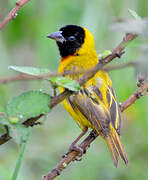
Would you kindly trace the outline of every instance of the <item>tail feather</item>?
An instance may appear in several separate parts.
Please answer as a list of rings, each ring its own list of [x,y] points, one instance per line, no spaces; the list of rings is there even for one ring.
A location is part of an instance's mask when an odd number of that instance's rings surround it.
[[[105,140],[107,144],[111,154],[113,162],[115,166],[116,168],[118,164],[118,160],[119,156],[122,158],[126,165],[128,164],[128,158],[123,146],[120,140],[119,136],[115,130],[114,132],[110,132],[109,136],[105,137]]]
[[[119,153],[121,157],[127,166],[128,162],[128,158],[125,150],[121,142],[119,135],[116,133],[114,135],[113,133],[113,138],[116,145],[119,151]]]
[[[105,140],[108,146],[109,150],[111,154],[112,160],[116,168],[118,164],[119,155],[116,149],[113,141],[111,137],[109,136],[105,138]]]

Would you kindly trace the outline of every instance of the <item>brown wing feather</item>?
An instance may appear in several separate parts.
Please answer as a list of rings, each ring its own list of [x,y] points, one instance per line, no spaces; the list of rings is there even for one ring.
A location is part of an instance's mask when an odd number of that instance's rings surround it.
[[[111,122],[113,126],[116,130],[119,135],[120,135],[121,127],[121,112],[119,107],[119,103],[118,102],[113,88],[108,87],[106,94],[107,93],[106,97],[107,95],[107,99],[108,101],[110,114]]]
[[[89,90],[89,89],[84,88],[83,90],[81,88],[81,92],[77,93],[79,94],[70,97],[69,100],[70,104],[72,105],[73,109],[76,108],[80,111],[87,120],[91,122],[90,123],[104,136],[107,136],[109,132],[110,126],[110,117],[108,112],[105,112],[105,109],[103,103],[100,103],[94,96],[93,98]],[[83,94],[82,92],[83,91]]]
[[[86,87],[81,88],[80,92],[75,95],[70,97],[69,100],[70,103],[73,108],[73,109],[77,108],[90,123],[101,133],[103,134],[101,135],[107,136],[110,130],[110,122],[112,125],[116,130],[118,134],[120,134],[121,122],[121,118],[119,106],[114,92],[113,88],[107,87],[106,94],[108,106],[106,109],[105,105],[103,95],[98,87],[96,86],[91,85],[90,87],[86,88]]]

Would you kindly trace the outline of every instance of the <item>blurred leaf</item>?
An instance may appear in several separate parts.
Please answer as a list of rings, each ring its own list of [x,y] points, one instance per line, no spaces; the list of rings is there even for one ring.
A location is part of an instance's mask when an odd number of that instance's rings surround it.
[[[122,22],[118,23],[116,23],[109,27],[113,30],[117,30],[125,33],[127,33],[142,34],[146,36],[148,35],[148,21],[145,19],[129,19]]]
[[[134,10],[128,9],[129,12],[132,16],[133,17],[138,20],[141,20],[142,19]]]
[[[48,80],[52,83],[53,87],[56,87],[54,88],[58,87],[62,87],[72,91],[76,91],[80,90],[80,86],[76,81],[69,78],[64,77],[60,76],[55,77],[50,78],[50,80]]]
[[[48,113],[50,110],[49,106],[50,104],[50,96],[46,94],[39,91],[28,91],[30,92],[26,92],[12,99],[10,103],[7,105],[6,109],[7,115],[11,123],[13,123],[17,121],[18,123],[18,119],[22,122],[27,119],[39,116],[39,115]]]
[[[30,75],[37,76],[45,74],[50,73],[50,70],[45,68],[39,68],[24,66],[9,66],[8,68],[16,71],[22,73]]]
[[[98,58],[103,58],[113,53],[109,50],[105,50],[104,52],[98,55],[100,57]]]

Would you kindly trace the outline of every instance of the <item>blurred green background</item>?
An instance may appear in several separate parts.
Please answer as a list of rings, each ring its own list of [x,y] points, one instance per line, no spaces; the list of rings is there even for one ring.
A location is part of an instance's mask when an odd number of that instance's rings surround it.
[[[56,72],[58,68],[59,60],[59,54],[55,42],[46,38],[46,34],[56,31],[62,26],[69,24],[76,24],[85,26],[94,34],[96,42],[96,48],[99,54],[106,49],[113,49],[122,39],[124,33],[113,31],[109,28],[116,20],[129,18],[128,8],[135,10],[141,17],[148,17],[148,0],[91,0],[60,0],[49,0],[39,1],[31,0],[28,4],[21,9],[17,18],[9,23],[0,33],[0,78],[8,77],[16,74],[12,71],[7,69],[9,65],[33,66],[37,67],[48,68]],[[113,165],[111,158],[106,145],[102,138],[98,138],[91,146],[81,162],[74,162],[64,170],[57,180],[113,180],[140,180],[138,179],[147,180],[148,178],[148,111],[148,97],[144,96],[123,113],[122,141],[128,154],[130,164],[126,167],[120,160],[117,170]],[[53,109],[49,114],[46,122],[41,126],[37,126],[34,128],[25,153],[18,180],[41,180],[41,176],[45,174],[55,166],[60,161],[61,157],[67,150],[70,144],[81,131],[69,115],[60,104]],[[130,67],[125,69],[110,72],[113,83],[119,102],[123,102],[136,88],[137,79],[134,68]],[[44,81],[32,81],[28,82],[21,82],[5,84],[0,84],[0,104],[4,106],[15,96],[27,90],[37,90],[42,89],[47,92],[51,91],[48,83]],[[19,151],[19,147],[14,141],[10,141],[0,147],[0,180],[9,180],[15,166]],[[115,60],[112,64],[124,63],[137,60],[142,54],[140,48],[142,44],[147,43],[140,38],[127,48],[124,56],[120,59]],[[15,0],[0,0],[0,20],[2,20],[8,12],[15,4]]]

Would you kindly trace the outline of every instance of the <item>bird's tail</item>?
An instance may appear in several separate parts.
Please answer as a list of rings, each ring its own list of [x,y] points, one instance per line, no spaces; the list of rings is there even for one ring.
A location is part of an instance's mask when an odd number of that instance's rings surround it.
[[[118,160],[119,156],[122,158],[126,165],[128,164],[128,158],[126,153],[122,144],[119,136],[116,131],[110,131],[110,133],[106,138],[105,136],[105,140],[107,144],[111,154],[113,162],[116,168],[118,164]]]

